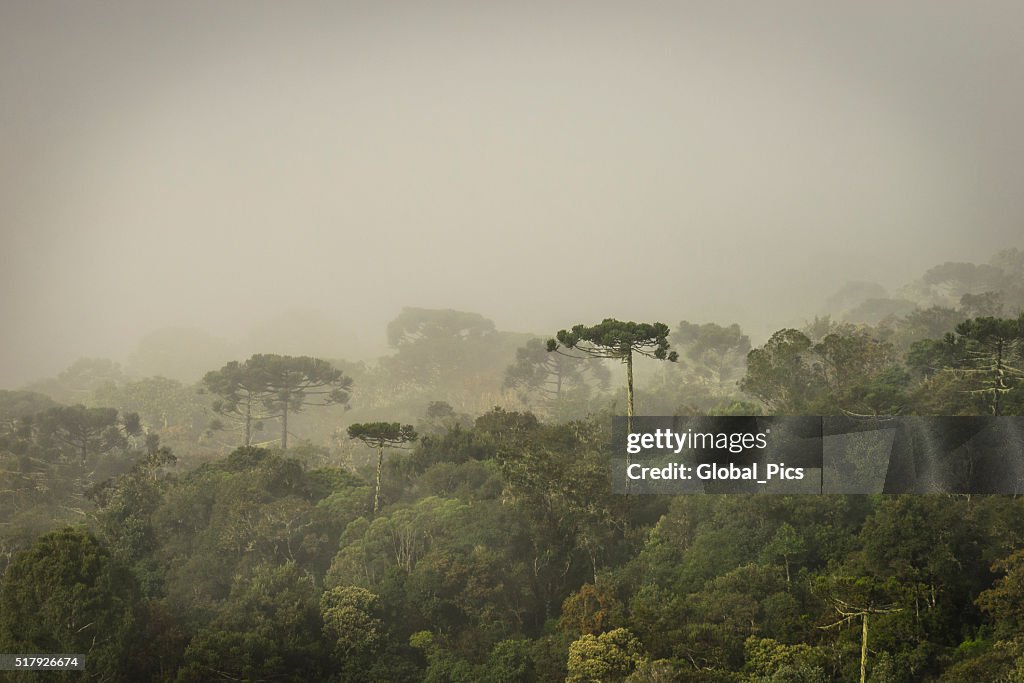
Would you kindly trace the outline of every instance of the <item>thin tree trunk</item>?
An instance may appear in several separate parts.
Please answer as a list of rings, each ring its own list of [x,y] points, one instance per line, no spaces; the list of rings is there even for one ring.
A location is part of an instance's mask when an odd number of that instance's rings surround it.
[[[282,425],[281,447],[283,451],[287,449],[288,425],[288,401],[287,399],[283,402]]]
[[[627,433],[632,433],[632,422],[634,414],[634,401],[633,378],[632,350],[629,350],[626,355],[627,377]]]
[[[868,612],[863,612],[862,631],[862,641],[860,665],[860,683],[866,683],[867,646],[868,640]]]
[[[376,482],[373,506],[373,513],[375,517],[379,510],[382,475],[383,446],[378,446],[378,461],[376,471]]]
[[[630,349],[627,353],[625,360],[627,368],[627,435],[633,433],[634,398],[633,385],[632,350]],[[625,492],[629,494],[631,486],[631,482],[628,477],[625,482]],[[631,464],[631,457],[627,452],[626,457],[626,467],[628,471]]]

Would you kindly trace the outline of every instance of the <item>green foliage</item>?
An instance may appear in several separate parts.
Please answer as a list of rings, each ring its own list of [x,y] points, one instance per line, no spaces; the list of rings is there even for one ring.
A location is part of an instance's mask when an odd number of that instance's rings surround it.
[[[1020,386],[1024,375],[1024,368],[1021,364],[1024,359],[1024,314],[1016,319],[999,319],[990,317],[970,319],[957,326],[956,332],[965,342],[968,366],[964,373],[977,385],[971,393],[984,397],[993,415],[1001,415],[1008,395]]]
[[[913,344],[907,356],[907,363],[926,379],[921,386],[921,413],[1017,415],[1024,406],[1024,330],[1024,314],[1014,320],[989,317],[969,319],[957,325],[955,333],[948,333],[941,339],[926,339]]]
[[[531,683],[536,680],[536,672],[529,640],[523,639],[509,639],[498,642],[494,647],[488,657],[485,667],[485,676],[487,680],[500,681],[510,683]]]
[[[91,532],[69,527],[41,536],[30,549],[17,553],[8,567],[0,584],[0,651],[11,653],[82,653],[87,655],[90,670],[114,679],[122,678],[132,649],[132,633],[136,623],[135,611],[139,595],[137,586],[126,569],[115,561]]]
[[[383,453],[385,447],[393,448],[400,447],[417,439],[418,435],[411,425],[402,425],[398,423],[376,422],[374,423],[359,423],[349,426],[347,431],[349,438],[361,441],[366,445],[377,449],[378,453],[375,488],[372,510],[374,515],[379,511],[381,504],[382,472],[383,466]]]
[[[133,412],[139,415],[141,423],[149,429],[159,431],[163,442],[174,447],[194,447],[203,436],[208,422],[207,407],[194,387],[185,385],[178,381],[157,376],[126,382],[121,385],[107,384],[96,391],[94,397],[95,402],[102,405],[115,407],[123,413]]]
[[[327,642],[332,644],[334,656],[343,673],[342,680],[358,680],[361,674],[368,670],[381,647],[386,636],[383,622],[375,616],[378,596],[368,590],[355,586],[337,586],[322,593],[320,600],[320,612],[323,624],[323,632]]]
[[[1019,550],[994,563],[992,569],[1002,575],[992,587],[980,593],[976,601],[979,608],[992,617],[994,621],[996,636],[1008,638],[1016,637],[1024,632],[1024,550]]]
[[[564,601],[559,627],[574,636],[601,633],[622,624],[624,620],[624,606],[606,587],[584,584],[579,590]]]
[[[816,344],[802,332],[792,329],[781,330],[775,333],[764,346],[750,351],[747,357],[747,372],[740,384],[742,391],[759,399],[773,414],[847,414],[871,416],[901,413],[909,401],[907,393],[911,376],[898,364],[895,349],[891,344],[863,331],[837,329],[826,332]]]
[[[402,425],[398,423],[377,422],[373,423],[358,423],[349,426],[347,432],[350,438],[360,440],[368,446],[377,447],[392,447],[415,441],[418,435],[412,425]]]
[[[268,391],[266,405],[286,416],[289,410],[297,412],[307,405],[348,404],[352,380],[325,360],[306,356],[285,356],[274,354],[256,354],[248,360],[262,378]]]
[[[416,474],[421,474],[433,465],[444,462],[461,463],[473,460],[490,460],[496,455],[497,444],[492,434],[476,429],[464,429],[457,425],[442,434],[424,437],[408,458]]]
[[[115,558],[129,566],[157,549],[156,532],[152,523],[152,515],[162,501],[162,495],[169,483],[162,475],[162,469],[173,465],[177,459],[170,450],[163,448],[152,452],[124,474],[101,483],[91,491],[90,495],[97,504],[96,518],[98,529]]]
[[[390,327],[394,353],[377,364],[335,366],[307,357],[259,355],[208,374],[204,390],[216,395],[221,419],[240,418],[256,441],[261,423],[293,416],[292,431],[338,436],[333,444],[308,441],[287,453],[248,446],[221,454],[189,385],[159,377],[129,379],[111,362],[81,362],[49,384],[55,395],[75,396],[74,405],[60,406],[38,393],[0,392],[0,596],[0,651],[90,651],[90,674],[105,680],[541,681],[827,682],[858,679],[864,617],[868,615],[868,681],[1015,681],[1024,671],[1019,635],[1024,627],[1024,501],[1001,496],[620,496],[610,493],[608,414],[594,411],[607,357],[631,362],[634,352],[678,364],[640,361],[635,369],[646,390],[638,403],[645,411],[745,415],[767,412],[858,415],[1020,413],[1024,400],[1018,376],[1020,320],[996,317],[1024,298],[1008,274],[1024,270],[1019,253],[1009,253],[988,268],[944,267],[907,292],[925,307],[873,327],[819,318],[804,330],[781,330],[755,350],[739,327],[681,322],[668,349],[668,327],[611,321],[558,333],[553,353],[527,335],[503,334],[479,314],[407,308]],[[506,369],[513,384],[534,393],[562,381],[560,406],[530,397],[539,412],[519,412],[502,384]],[[353,424],[342,419],[349,391],[344,375],[360,377],[360,413]],[[375,487],[362,451],[349,441],[376,447],[381,478]],[[315,403],[335,403],[316,420],[295,413]],[[860,288],[844,309],[885,296]],[[50,531],[72,517],[92,528]],[[408,446],[383,462],[383,448]],[[316,387],[312,375],[337,383]]]
[[[570,645],[567,664],[568,674],[566,683],[611,683],[624,681],[645,659],[641,643],[627,629],[619,628],[600,635],[585,634]]]
[[[938,680],[942,683],[975,683],[979,681],[987,681],[1013,683],[1024,680],[1024,646],[1018,641],[1001,641],[993,643],[984,643],[965,658],[952,664],[944,670]]]
[[[0,432],[14,429],[18,421],[39,413],[56,406],[55,402],[46,395],[31,391],[18,391],[0,390]]]
[[[844,412],[872,415],[898,414],[906,402],[903,394],[909,379],[905,372],[895,366],[895,357],[892,345],[863,334],[844,335],[832,333],[827,335],[813,347],[815,358],[814,368],[822,386],[822,396],[817,403],[818,412],[828,414]]]
[[[805,334],[793,329],[785,329],[775,333],[763,347],[750,351],[747,357],[747,373],[739,385],[743,391],[759,399],[775,414],[807,414],[810,406],[817,398],[822,389],[811,367],[809,358],[812,342]]]
[[[274,417],[273,413],[265,404],[269,396],[269,390],[263,377],[251,360],[244,363],[233,361],[227,363],[220,370],[208,372],[203,378],[202,383],[205,389],[219,398],[212,403],[212,411],[219,416],[238,422],[243,430],[243,446],[251,445],[254,434],[262,429],[263,420]]]
[[[34,417],[38,438],[44,446],[64,450],[67,458],[78,457],[82,463],[128,445],[127,436],[138,434],[137,416],[126,416],[125,423],[119,422],[118,411],[112,408],[89,408],[79,404],[71,406],[58,406],[47,410]]]
[[[308,356],[293,357],[274,354],[256,354],[243,363],[231,361],[217,371],[211,371],[204,376],[203,384],[207,390],[219,397],[212,405],[215,414],[237,421],[242,427],[245,446],[251,445],[254,431],[259,431],[264,420],[280,418],[281,422],[281,449],[287,448],[289,414],[301,412],[307,405],[348,405],[353,380],[326,361]]]
[[[295,563],[290,562],[278,567],[256,566],[250,575],[237,578],[233,583],[229,599],[217,610],[207,626],[199,629],[185,651],[185,663],[178,676],[177,681],[204,681],[214,679],[244,679],[267,678],[284,681],[305,681],[322,679],[326,664],[321,634],[322,626],[315,587],[311,577],[303,573]]]
[[[803,643],[787,645],[769,638],[758,638],[751,636],[744,643],[746,668],[750,675],[750,683],[827,683],[831,680],[825,671],[826,654],[820,650]]]
[[[650,324],[646,323],[624,322],[609,318],[594,326],[576,325],[569,330],[560,330],[554,339],[547,340],[547,351],[562,353],[561,348],[576,350],[591,358],[619,360],[625,364],[627,377],[627,416],[631,419],[635,412],[634,387],[634,355],[673,362],[678,361],[678,352],[671,350],[667,339],[669,332],[668,326],[658,322]]]
[[[646,323],[624,322],[608,318],[596,326],[575,325],[569,330],[560,330],[554,339],[547,340],[547,351],[556,351],[560,345],[570,349],[576,349],[592,357],[626,360],[633,352],[661,360],[668,360],[674,362],[678,359],[678,352],[671,351],[667,338],[670,332],[668,326],[661,323]]]

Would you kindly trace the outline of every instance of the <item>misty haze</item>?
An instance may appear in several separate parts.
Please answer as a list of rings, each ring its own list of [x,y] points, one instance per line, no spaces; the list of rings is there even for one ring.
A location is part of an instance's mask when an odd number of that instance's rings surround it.
[[[606,3],[124,3],[9,0],[0,6],[0,525],[0,654],[86,654],[86,677],[97,680],[574,681],[978,681],[1024,677],[1024,502],[936,490],[932,496],[613,496],[607,454],[613,416],[832,416],[876,422],[891,416],[991,416],[1019,445],[1024,404],[1024,7],[1018,3]],[[965,482],[985,454],[963,440],[943,476]],[[848,472],[879,481],[853,453]],[[929,447],[906,436],[911,461]]]
[[[296,309],[318,311],[344,342],[332,355],[371,357],[384,351],[383,326],[405,306],[479,311],[503,329],[542,334],[572,318],[703,319],[742,323],[759,337],[812,316],[824,295],[851,280],[869,280],[894,290],[934,265],[949,261],[985,262],[996,250],[1021,245],[1023,92],[1015,85],[1024,55],[1016,34],[1023,13],[1015,4],[935,8],[929,3],[831,8],[802,3],[737,11],[702,3],[631,10],[606,4],[505,7],[452,3],[430,9],[394,3],[377,9],[345,3],[310,3],[304,11],[230,3],[118,8],[92,3],[6,3],[0,28],[0,82],[6,103],[0,115],[0,223],[4,281],[1,382],[11,387],[56,372],[80,355],[125,359],[142,336],[165,327],[197,327],[232,343],[243,343],[253,327]]]

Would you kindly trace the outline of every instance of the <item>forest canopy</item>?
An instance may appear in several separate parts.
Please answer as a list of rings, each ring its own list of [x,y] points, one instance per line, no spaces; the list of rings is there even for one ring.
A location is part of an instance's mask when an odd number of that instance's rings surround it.
[[[606,320],[563,330],[553,338],[503,331],[480,313],[407,308],[386,329],[390,352],[374,361],[258,353],[215,362],[192,381],[134,374],[112,360],[82,359],[57,376],[0,396],[0,652],[84,652],[90,677],[101,680],[568,681],[1009,681],[1024,676],[1024,503],[1017,497],[952,495],[890,496],[614,495],[606,453],[613,416],[626,413],[630,399],[646,415],[968,415],[1021,416],[1024,411],[1024,324],[1020,255],[1003,254],[985,269],[950,264],[928,271],[918,284],[947,298],[925,297],[873,324],[857,321],[879,292],[867,286],[848,287],[831,299],[859,314],[827,316],[756,339],[732,322]]]

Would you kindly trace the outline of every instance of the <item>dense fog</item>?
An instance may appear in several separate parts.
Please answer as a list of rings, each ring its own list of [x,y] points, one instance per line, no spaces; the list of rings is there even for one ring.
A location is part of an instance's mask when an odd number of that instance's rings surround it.
[[[894,291],[936,264],[951,261],[983,262],[999,249],[1021,245],[1023,92],[1015,86],[1024,58],[1018,35],[1024,12],[1018,3],[923,3],[830,5],[790,2],[761,7],[698,2],[627,7],[613,3],[370,5],[351,3],[179,3],[133,7],[101,2],[7,2],[0,11],[0,247],[2,274],[0,385],[13,387],[56,372],[81,355],[127,360],[142,337],[165,328],[196,328],[245,350],[282,315],[306,319],[304,349],[347,358],[370,358],[386,350],[383,326],[406,306],[479,311],[503,329],[544,335],[572,320],[639,319],[736,321],[762,340],[780,324],[805,323],[847,281],[870,281]]]

